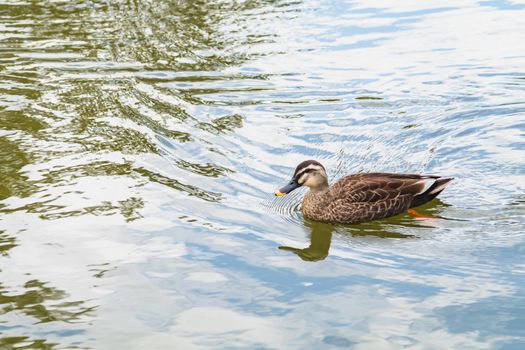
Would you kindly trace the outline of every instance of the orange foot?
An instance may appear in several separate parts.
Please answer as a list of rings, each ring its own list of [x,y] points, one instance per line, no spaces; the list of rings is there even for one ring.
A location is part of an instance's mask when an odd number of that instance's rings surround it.
[[[425,219],[426,218],[435,218],[435,217],[431,215],[427,215],[419,213],[415,210],[411,209],[410,208],[407,212],[412,215],[416,217],[415,218]]]

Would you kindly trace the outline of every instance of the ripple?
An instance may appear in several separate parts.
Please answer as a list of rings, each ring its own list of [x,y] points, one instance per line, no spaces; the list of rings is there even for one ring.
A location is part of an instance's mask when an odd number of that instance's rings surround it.
[[[298,190],[286,195],[286,196],[269,199],[271,198],[266,199],[261,205],[267,210],[270,215],[274,214],[278,215],[287,221],[293,224],[300,226],[304,226],[302,214],[300,210],[301,206],[302,191]]]

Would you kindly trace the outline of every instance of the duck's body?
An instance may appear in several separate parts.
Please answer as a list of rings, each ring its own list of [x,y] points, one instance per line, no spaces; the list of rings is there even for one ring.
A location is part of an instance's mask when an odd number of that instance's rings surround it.
[[[282,195],[302,185],[307,185],[310,189],[306,194],[302,203],[302,209],[304,216],[313,220],[332,223],[357,223],[380,219],[396,215],[432,200],[448,185],[452,178],[429,175],[380,173],[362,173],[343,177],[333,185],[329,187],[325,169],[320,163],[310,160],[302,163],[298,166],[294,174],[293,181],[275,194]]]
[[[337,223],[357,223],[380,219],[396,215],[427,202],[436,197],[452,179],[435,176],[427,176],[411,174],[373,173],[362,173],[344,177],[327,189],[320,191],[308,191],[304,197],[302,204],[302,210],[305,217],[318,221]]]

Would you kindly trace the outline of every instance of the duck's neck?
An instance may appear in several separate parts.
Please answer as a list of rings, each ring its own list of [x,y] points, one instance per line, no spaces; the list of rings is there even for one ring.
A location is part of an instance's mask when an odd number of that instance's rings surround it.
[[[311,193],[316,194],[321,194],[327,191],[328,191],[329,187],[328,182],[324,182],[314,186],[310,187],[309,189]]]
[[[310,187],[309,191],[305,195],[302,202],[302,209],[304,216],[316,220],[321,220],[327,205],[330,201],[329,190],[329,186],[322,186]]]

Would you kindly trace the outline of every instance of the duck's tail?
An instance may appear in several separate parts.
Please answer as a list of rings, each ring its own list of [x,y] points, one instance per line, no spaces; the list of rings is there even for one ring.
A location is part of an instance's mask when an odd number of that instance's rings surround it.
[[[415,207],[423,204],[433,199],[439,195],[450,183],[454,178],[437,178],[433,184],[427,189],[422,193],[414,197],[411,207]]]

